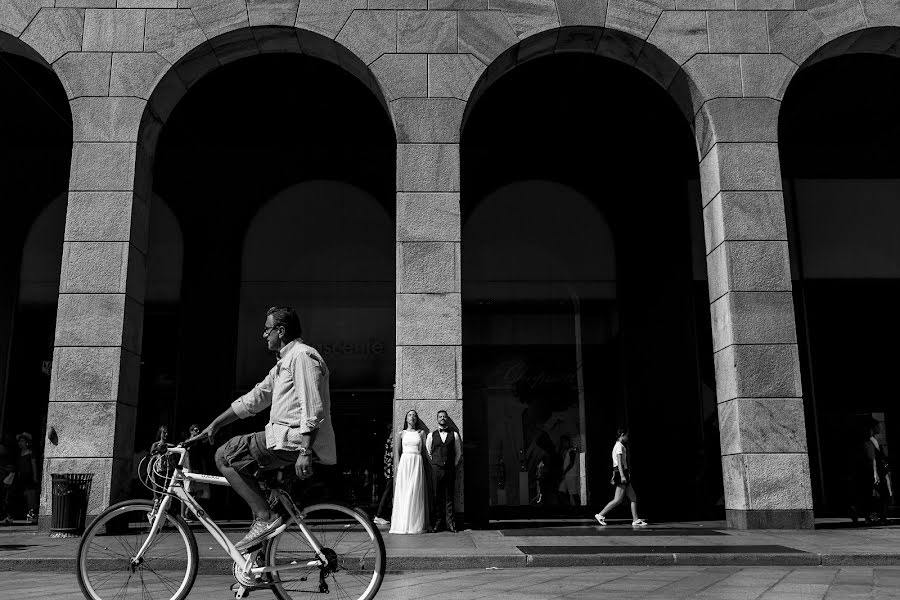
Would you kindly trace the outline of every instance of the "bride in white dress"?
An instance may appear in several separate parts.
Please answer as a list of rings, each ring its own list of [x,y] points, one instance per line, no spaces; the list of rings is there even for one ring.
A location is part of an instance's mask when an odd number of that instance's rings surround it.
[[[394,448],[400,455],[394,478],[394,500],[392,512],[390,534],[412,534],[425,533],[427,526],[427,504],[428,490],[426,480],[424,452],[425,444],[425,433],[415,410],[411,410],[406,414],[404,429],[397,434]]]

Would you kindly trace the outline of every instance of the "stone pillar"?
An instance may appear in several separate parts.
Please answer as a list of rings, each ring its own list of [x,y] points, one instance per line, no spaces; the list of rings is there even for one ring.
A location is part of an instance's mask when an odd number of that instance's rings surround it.
[[[71,100],[74,129],[74,140],[62,263],[47,426],[56,432],[56,442],[47,442],[40,520],[43,527],[47,527],[51,511],[51,473],[90,473],[94,475],[88,509],[89,518],[124,496],[132,474],[133,439],[137,406],[149,212],[145,198],[135,191],[137,132],[146,102],[140,98],[84,97]]]
[[[397,314],[396,382],[394,416],[395,427],[402,423],[408,409],[416,409],[424,422],[432,429],[436,429],[436,412],[446,409],[463,436],[461,380],[461,329],[459,167],[459,121],[462,111],[462,101],[444,98],[402,98],[390,103],[398,133],[397,166]],[[462,469],[457,472],[457,510],[462,512]]]
[[[701,177],[724,486],[728,527],[742,529],[767,528],[812,528],[813,522],[812,499],[783,200],[777,141],[778,100],[763,98],[721,98],[707,102],[704,108],[711,135],[701,142]]]

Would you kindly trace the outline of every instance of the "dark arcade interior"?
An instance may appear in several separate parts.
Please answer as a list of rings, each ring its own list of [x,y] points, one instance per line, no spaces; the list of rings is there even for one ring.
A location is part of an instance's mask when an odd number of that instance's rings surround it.
[[[900,331],[900,239],[896,232],[900,214],[900,122],[896,109],[900,104],[900,59],[884,55],[852,54],[826,60],[800,70],[787,89],[780,112],[779,144],[791,254],[792,279],[815,510],[816,516],[847,516],[854,494],[854,480],[864,474],[863,446],[872,418],[883,423],[881,442],[888,448],[900,442],[900,422],[892,374],[896,371],[896,352],[892,349]]]
[[[319,348],[331,370],[332,414],[337,429],[371,432],[372,440],[342,445],[340,463],[357,475],[382,460],[370,452],[369,443],[382,447],[391,416],[394,361],[394,204],[396,143],[390,118],[373,94],[353,76],[336,65],[304,56],[267,55],[240,60],[206,75],[181,99],[160,134],[153,170],[154,205],[151,209],[151,232],[136,451],[150,444],[159,425],[167,425],[175,438],[182,436],[192,422],[204,427],[237,397],[260,382],[274,363],[261,336],[266,308],[277,303],[295,306],[303,320],[305,341]],[[261,429],[259,418],[236,423],[219,437]],[[376,332],[379,339],[347,339],[346,331]]]
[[[32,434],[37,452],[42,455],[50,381],[48,361],[52,361],[72,139],[72,119],[66,94],[53,71],[31,60],[0,51],[0,114],[16,116],[0,120],[0,179],[3,183],[3,217],[0,221],[0,430],[6,448],[16,449],[14,435],[26,431]]]
[[[724,517],[697,151],[691,128],[665,90],[632,67],[592,55],[564,54],[532,60],[496,80],[469,110],[461,141],[463,345],[463,387],[466,430],[466,514],[473,521],[594,514],[612,497],[610,453],[618,426],[631,428],[631,451],[640,511],[655,520]],[[542,481],[559,479],[561,432],[585,449],[588,507],[579,507]],[[490,210],[493,203],[508,210]]]

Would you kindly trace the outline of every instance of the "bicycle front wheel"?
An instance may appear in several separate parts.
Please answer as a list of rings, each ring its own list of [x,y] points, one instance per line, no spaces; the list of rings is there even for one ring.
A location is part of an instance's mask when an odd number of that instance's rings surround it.
[[[150,515],[153,509],[153,501],[131,500],[112,505],[91,523],[82,537],[77,556],[77,577],[83,594],[90,600],[107,600],[132,597],[150,600],[182,600],[186,598],[194,582],[198,567],[198,552],[195,538],[186,523],[177,515],[166,513],[166,519],[139,561],[132,560],[147,539],[151,529]]]
[[[358,600],[371,600],[376,594],[383,580],[386,564],[384,543],[380,533],[363,512],[337,504],[316,504],[302,510],[303,523],[329,559],[326,566],[306,566],[311,562],[317,561],[318,557],[300,528],[294,523],[281,534],[269,541],[266,555],[268,565],[279,569],[273,573],[273,591],[280,600],[294,600],[320,597],[324,593],[334,593],[337,597]]]

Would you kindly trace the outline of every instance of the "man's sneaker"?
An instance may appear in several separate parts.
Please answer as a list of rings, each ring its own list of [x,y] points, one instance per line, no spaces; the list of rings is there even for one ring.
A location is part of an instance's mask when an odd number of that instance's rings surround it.
[[[633,526],[647,526],[647,522],[642,519],[634,519],[632,523]]]
[[[390,521],[384,519],[380,517],[373,518],[373,522],[377,525],[385,526],[390,524]]]
[[[595,518],[601,526],[606,526],[607,524],[605,517],[598,513],[595,516]]]
[[[279,515],[272,520],[267,522],[260,519],[254,519],[253,523],[249,532],[240,541],[235,544],[236,549],[242,552],[246,549],[265,540],[279,533],[279,528],[283,523],[283,518]]]

